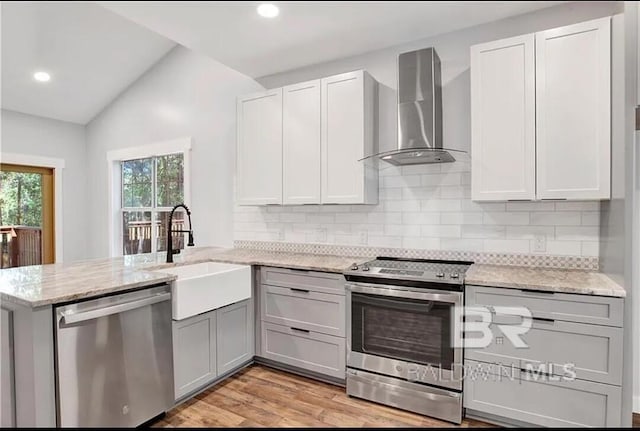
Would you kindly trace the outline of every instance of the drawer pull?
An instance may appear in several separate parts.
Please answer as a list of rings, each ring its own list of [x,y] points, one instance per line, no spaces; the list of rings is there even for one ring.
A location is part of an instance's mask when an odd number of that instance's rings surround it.
[[[305,333],[310,333],[310,331],[309,330],[293,327],[289,328],[294,331],[297,331]]]
[[[520,370],[521,372],[529,374],[529,375],[533,375],[534,373],[541,376],[552,377],[553,377],[553,374],[537,370],[534,370],[536,371],[530,369],[520,368]]]
[[[294,288],[290,288],[291,291],[296,292],[305,293],[309,293],[310,291],[306,289]]]
[[[289,270],[297,272],[304,272],[306,273],[311,271],[307,269],[295,268],[288,268]]]
[[[551,324],[555,323],[555,319],[536,317],[532,317],[532,321],[536,322],[547,323]]]
[[[528,294],[536,294],[553,295],[556,293],[551,291],[546,291],[530,289],[520,289],[521,292]]]

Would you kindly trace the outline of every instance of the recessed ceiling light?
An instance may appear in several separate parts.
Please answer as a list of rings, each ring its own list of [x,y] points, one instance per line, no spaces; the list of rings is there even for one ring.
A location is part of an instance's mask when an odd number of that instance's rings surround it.
[[[268,3],[263,3],[265,4],[261,4],[257,7],[257,11],[260,16],[267,18],[273,18],[279,15],[279,9],[276,5]]]
[[[46,82],[50,81],[51,77],[49,73],[42,71],[38,71],[33,74],[34,79],[37,81],[42,82]]]

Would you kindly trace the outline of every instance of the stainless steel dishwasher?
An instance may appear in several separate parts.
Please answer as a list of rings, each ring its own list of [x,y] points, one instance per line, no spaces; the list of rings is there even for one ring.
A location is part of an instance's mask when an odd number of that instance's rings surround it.
[[[56,328],[57,403],[58,427],[131,427],[139,425],[171,408],[173,404],[173,373],[170,286],[166,285],[61,306],[55,308]]]

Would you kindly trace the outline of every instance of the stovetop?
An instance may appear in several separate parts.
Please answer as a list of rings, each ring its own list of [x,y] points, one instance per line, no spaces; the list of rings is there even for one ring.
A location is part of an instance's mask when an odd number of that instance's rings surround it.
[[[348,280],[392,284],[405,284],[410,281],[412,285],[429,284],[432,288],[434,284],[454,285],[463,286],[466,272],[473,262],[423,259],[413,259],[382,257],[378,257],[373,260],[359,265],[355,264],[343,273]]]

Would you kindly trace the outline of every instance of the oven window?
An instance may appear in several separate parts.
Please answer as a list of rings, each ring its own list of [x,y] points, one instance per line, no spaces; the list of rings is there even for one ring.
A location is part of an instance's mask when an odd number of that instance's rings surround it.
[[[386,296],[352,293],[352,350],[358,352],[400,360],[413,363],[436,366],[451,371],[454,358],[454,350],[452,346],[451,331],[453,306],[449,303],[402,298],[391,298]]]

